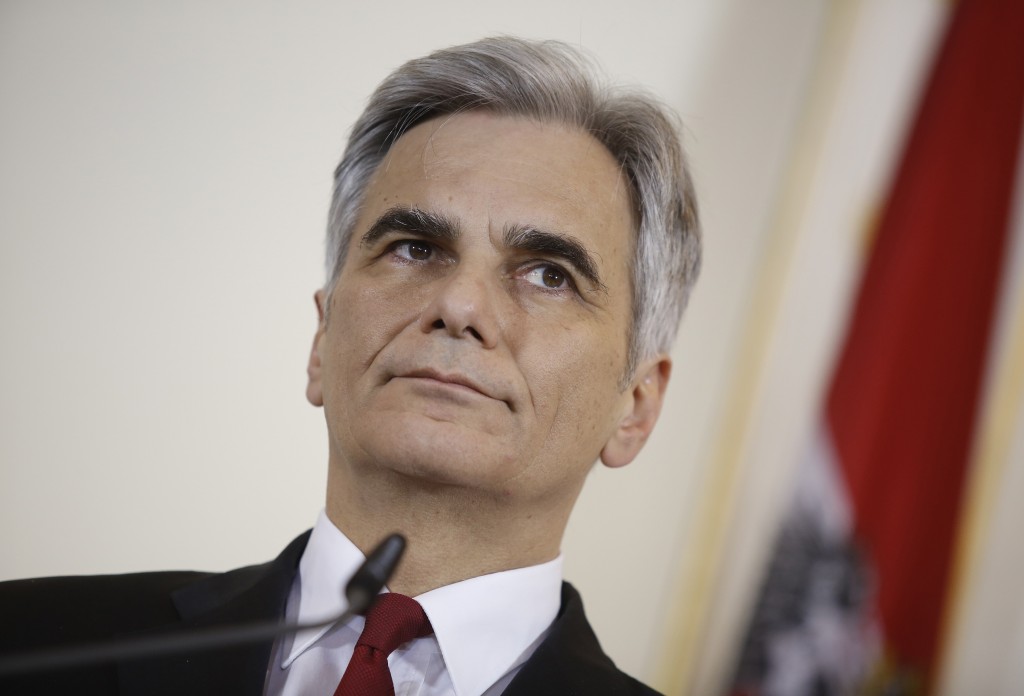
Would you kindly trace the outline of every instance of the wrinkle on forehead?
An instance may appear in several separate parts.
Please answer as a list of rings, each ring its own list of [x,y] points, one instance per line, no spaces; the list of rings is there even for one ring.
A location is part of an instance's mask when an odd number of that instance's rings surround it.
[[[560,198],[577,207],[589,206],[595,204],[595,193],[610,204],[619,196],[627,199],[632,217],[632,197],[622,167],[602,143],[584,130],[556,122],[539,121],[525,117],[501,115],[481,110],[450,114],[423,122],[408,131],[393,145],[385,159],[384,168],[390,169],[392,158],[400,152],[414,155],[405,159],[408,163],[417,162],[420,176],[426,180],[472,174],[472,170],[487,164],[523,132],[542,130],[555,133],[585,146],[570,152],[553,152],[546,154],[546,161],[536,162],[536,152],[527,158],[515,158],[514,151],[503,159],[511,165],[506,181],[528,186],[545,195]],[[543,166],[564,172],[563,186],[557,189],[543,187],[529,180],[529,168]],[[457,122],[461,125],[460,133],[475,132],[472,147],[459,139],[454,144],[446,136],[447,128]],[[616,175],[609,176],[610,167],[602,171],[592,166],[595,151],[613,167]],[[508,126],[496,138],[493,125],[496,120]],[[525,176],[516,176],[513,169],[519,169]]]

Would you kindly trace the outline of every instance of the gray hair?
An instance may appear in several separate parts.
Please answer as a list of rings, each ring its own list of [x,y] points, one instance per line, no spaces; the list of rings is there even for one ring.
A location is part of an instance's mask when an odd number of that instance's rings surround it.
[[[344,156],[336,169],[328,226],[326,263],[328,294],[338,280],[369,181],[393,144],[413,126],[437,116],[478,109],[579,127],[602,143],[617,161],[628,182],[637,222],[631,273],[632,313],[625,383],[631,378],[639,361],[670,350],[700,266],[701,242],[695,194],[673,114],[644,92],[607,87],[580,51],[557,41],[534,42],[510,37],[497,37],[438,51],[404,64],[381,83],[353,128]]]

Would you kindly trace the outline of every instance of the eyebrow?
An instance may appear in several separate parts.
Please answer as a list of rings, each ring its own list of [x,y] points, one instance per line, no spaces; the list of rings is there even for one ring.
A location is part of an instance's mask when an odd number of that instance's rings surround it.
[[[545,231],[526,226],[514,225],[504,229],[504,243],[509,248],[550,255],[562,258],[593,284],[603,291],[607,289],[601,279],[594,257],[578,239],[566,234]]]
[[[404,231],[417,234],[429,239],[452,242],[458,239],[461,231],[457,222],[443,215],[422,210],[418,208],[398,206],[388,210],[379,217],[362,237],[360,241],[361,246],[371,245],[389,232]]]

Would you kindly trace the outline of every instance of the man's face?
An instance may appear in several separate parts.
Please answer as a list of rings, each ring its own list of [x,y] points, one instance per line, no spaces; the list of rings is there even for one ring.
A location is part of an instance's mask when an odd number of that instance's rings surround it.
[[[622,391],[619,383],[625,369],[631,300],[629,273],[634,223],[626,185],[611,154],[589,134],[559,126],[475,111],[428,121],[410,130],[394,145],[372,180],[341,271],[317,335],[310,367],[309,400],[326,408],[332,467],[378,467],[441,484],[478,489],[499,497],[574,500],[589,468],[604,452],[607,464],[626,463],[605,445],[616,438],[635,406],[635,387]],[[659,379],[667,378],[667,360],[658,363]]]

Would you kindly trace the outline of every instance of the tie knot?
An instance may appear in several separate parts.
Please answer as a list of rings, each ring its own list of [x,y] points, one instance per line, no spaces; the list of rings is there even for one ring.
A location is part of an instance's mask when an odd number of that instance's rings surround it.
[[[356,645],[365,645],[381,651],[386,655],[405,643],[416,638],[432,634],[432,627],[421,605],[415,600],[407,596],[395,593],[385,593],[378,596],[367,613],[365,625]]]

